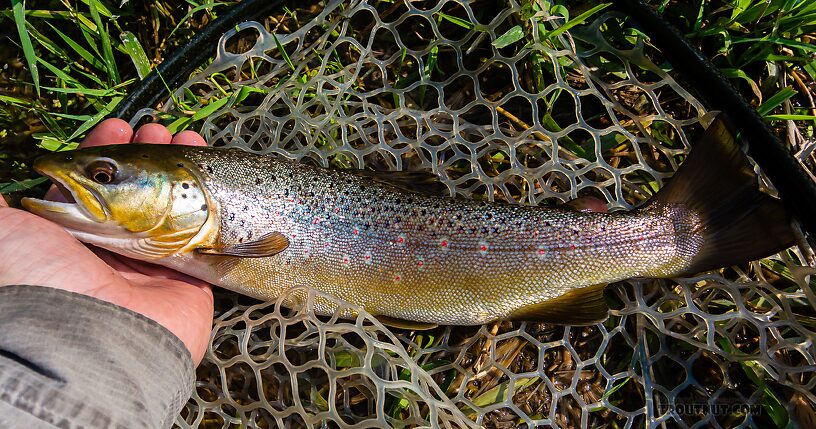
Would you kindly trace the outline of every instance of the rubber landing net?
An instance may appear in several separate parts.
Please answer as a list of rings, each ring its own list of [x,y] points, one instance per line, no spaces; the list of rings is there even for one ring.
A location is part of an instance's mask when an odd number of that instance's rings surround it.
[[[328,1],[270,17],[263,24],[246,21],[220,39],[214,62],[172,93],[161,111],[142,109],[133,122],[147,115],[192,125],[212,144],[342,168],[433,171],[456,195],[549,206],[589,194],[607,201],[611,209],[627,209],[642,203],[670,177],[711,115],[660,64],[660,53],[618,12],[598,11],[577,26],[573,19],[589,7],[576,6],[573,10],[538,3],[442,1]],[[607,297],[613,307],[607,322],[589,327],[565,327],[531,323],[505,323],[476,327],[441,327],[420,333],[387,328],[359,308],[356,321],[314,316],[309,300],[300,308],[285,308],[279,302],[259,303],[228,292],[217,292],[215,330],[192,397],[176,421],[181,428],[358,427],[614,427],[771,426],[774,406],[794,416],[814,405],[815,269],[803,262],[811,258],[809,247],[796,247],[761,261],[681,279],[625,281],[608,286]],[[803,162],[814,150],[810,144],[797,153]]]

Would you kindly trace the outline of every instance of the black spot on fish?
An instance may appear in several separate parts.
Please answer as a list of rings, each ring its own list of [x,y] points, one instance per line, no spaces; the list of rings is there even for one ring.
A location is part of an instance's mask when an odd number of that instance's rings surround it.
[[[187,195],[185,194],[181,194],[181,197],[186,199],[187,197]]]
[[[284,197],[288,197],[289,195],[289,189],[287,188],[288,189],[284,189]]]
[[[260,178],[256,178],[255,180],[255,184],[257,185],[261,185],[262,184],[262,180]]]
[[[269,178],[270,181],[274,181],[277,180],[276,176],[274,175],[270,175]]]
[[[365,191],[365,187],[364,185],[360,185],[359,188],[361,191]]]
[[[249,232],[248,230],[247,239],[251,239],[253,235],[253,232],[250,230]]]
[[[310,197],[314,197],[315,195],[313,191],[310,191],[309,194]]]
[[[481,229],[481,233],[483,234],[487,234],[489,230],[488,229],[487,227],[482,227]]]
[[[201,208],[200,206],[201,211],[205,211],[207,210],[207,206],[206,204],[202,204]]]
[[[406,204],[413,204],[414,200],[412,198],[408,198],[406,201]]]
[[[73,159],[73,155],[66,155],[64,158],[65,161],[72,161]]]
[[[397,205],[401,204],[401,200],[400,198],[396,198],[395,200],[395,204]]]
[[[179,163],[178,162],[177,167],[182,168],[184,167],[184,164],[183,163]]]
[[[401,222],[401,218],[398,216],[394,218],[394,223],[398,223]]]
[[[490,213],[485,213],[484,217],[487,221],[488,220],[492,219],[492,214]]]
[[[206,168],[207,173],[212,174],[213,172],[213,170],[211,166],[210,165],[206,165],[205,170]]]
[[[142,153],[141,158],[145,159],[149,159],[149,155],[145,154],[143,154]]]
[[[182,183],[182,188],[185,189],[189,189],[190,185],[187,183]]]
[[[229,217],[228,215],[230,221],[234,221],[235,217],[235,214],[233,213],[229,213]]]

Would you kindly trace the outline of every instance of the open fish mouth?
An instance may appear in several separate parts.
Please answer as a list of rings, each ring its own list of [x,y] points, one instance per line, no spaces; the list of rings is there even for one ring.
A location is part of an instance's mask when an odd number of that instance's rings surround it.
[[[32,198],[24,198],[21,203],[25,209],[39,216],[59,224],[68,229],[80,231],[97,230],[109,222],[109,213],[105,205],[104,201],[96,191],[81,183],[70,173],[64,173],[57,171],[50,171],[47,167],[35,164],[34,169],[51,180],[65,197],[65,201],[57,201]]]

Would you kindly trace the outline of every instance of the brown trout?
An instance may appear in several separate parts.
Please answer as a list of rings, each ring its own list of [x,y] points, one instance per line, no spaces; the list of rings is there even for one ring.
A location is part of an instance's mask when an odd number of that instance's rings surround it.
[[[75,201],[66,203],[29,199],[22,201],[28,210],[60,224],[80,240],[129,257],[160,264],[242,294],[270,301],[295,286],[307,286],[355,304],[395,326],[418,327],[436,324],[473,325],[500,319],[545,321],[568,324],[592,324],[608,317],[602,288],[608,283],[634,277],[671,277],[699,272],[762,257],[793,244],[790,221],[780,202],[759,191],[756,176],[722,120],[713,123],[670,182],[644,206],[628,212],[592,213],[451,198],[409,190],[412,174],[376,174],[321,168],[273,157],[217,148],[151,145],[115,145],[47,155],[37,160],[34,168],[57,183]],[[329,300],[319,299],[314,303],[317,314],[334,314],[338,306]]]

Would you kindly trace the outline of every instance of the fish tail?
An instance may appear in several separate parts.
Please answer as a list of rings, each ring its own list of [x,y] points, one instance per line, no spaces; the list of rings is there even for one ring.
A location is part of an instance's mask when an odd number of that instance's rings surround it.
[[[757,177],[746,156],[737,144],[722,114],[712,123],[668,184],[650,200],[645,209],[654,204],[666,204],[679,205],[692,212],[695,219],[692,229],[692,234],[699,234],[702,244],[686,270],[678,275],[691,274],[757,259],[782,250],[792,245],[795,239],[791,224],[791,216],[780,201],[760,191]]]

